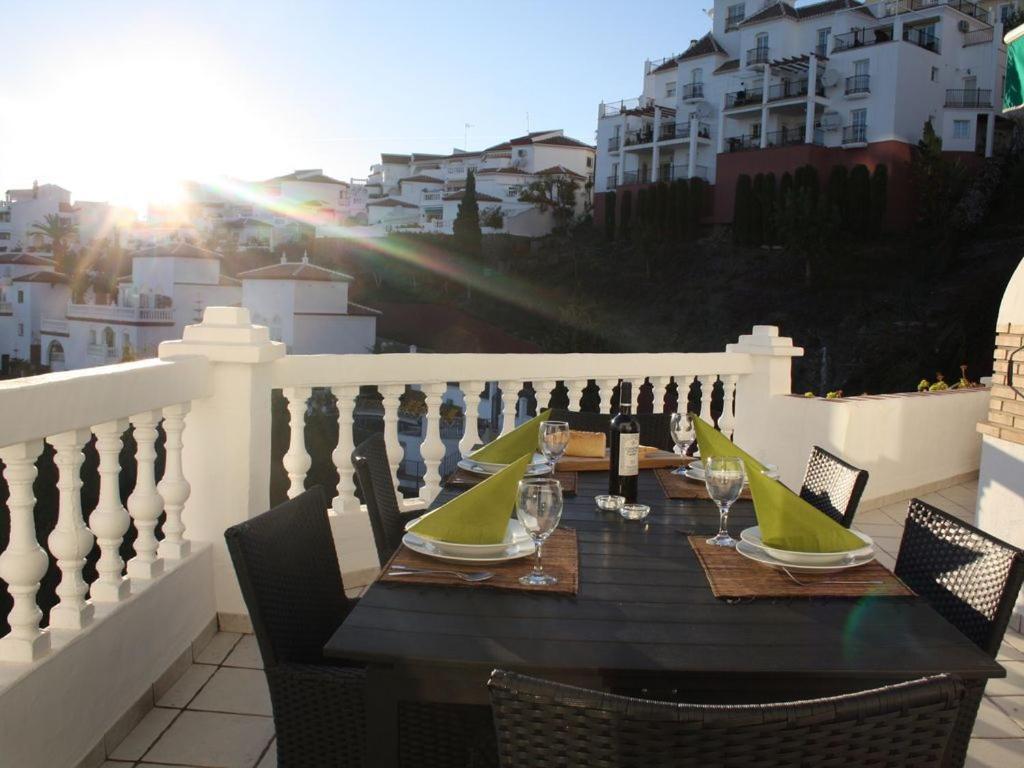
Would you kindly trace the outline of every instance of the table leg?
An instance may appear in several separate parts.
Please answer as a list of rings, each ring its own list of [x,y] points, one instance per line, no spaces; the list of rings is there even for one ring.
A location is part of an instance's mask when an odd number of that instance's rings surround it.
[[[381,768],[399,768],[398,697],[395,675],[389,667],[370,666],[367,670],[366,705],[367,725],[367,764]]]

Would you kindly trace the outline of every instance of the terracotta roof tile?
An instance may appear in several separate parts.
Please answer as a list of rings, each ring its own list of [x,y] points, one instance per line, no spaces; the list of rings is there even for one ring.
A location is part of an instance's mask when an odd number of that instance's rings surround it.
[[[724,55],[728,53],[719,43],[710,32],[693,43],[680,55],[670,59],[651,71],[656,72],[665,71],[677,67],[679,62],[711,55]]]
[[[131,256],[136,257],[166,257],[200,259],[223,259],[222,254],[184,242],[157,245],[138,249]]]
[[[54,266],[54,259],[37,254],[18,251],[13,252],[4,252],[0,253],[0,264],[8,264],[32,266]]]
[[[417,175],[400,179],[399,184],[407,182],[414,183],[431,183],[442,184],[445,182],[441,179],[421,174],[422,175]]]
[[[384,199],[370,200],[367,202],[367,206],[386,207],[420,208],[419,206],[392,198],[382,198]]]
[[[352,282],[353,278],[350,275],[306,262],[287,262],[267,266],[239,273],[238,278],[242,280],[289,280],[323,282]]]
[[[492,196],[485,193],[477,192],[477,202],[502,202],[501,198]],[[448,193],[442,197],[444,201],[461,201],[463,197],[463,191]]]
[[[41,270],[13,279],[12,282],[38,283],[51,284],[68,284],[68,278],[62,273],[45,270]]]

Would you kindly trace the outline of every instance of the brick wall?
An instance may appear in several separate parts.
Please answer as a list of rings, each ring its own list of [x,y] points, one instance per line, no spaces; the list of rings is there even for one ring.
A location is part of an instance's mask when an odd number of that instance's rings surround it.
[[[977,425],[979,432],[1011,442],[1024,445],[1024,397],[1012,388],[1007,385],[1007,373],[1010,365],[1009,358],[1013,353],[1024,345],[1024,325],[1012,324],[1002,324],[997,327],[995,343],[993,382],[988,420]],[[1014,384],[1024,391],[1024,350],[1016,355],[1014,362]]]

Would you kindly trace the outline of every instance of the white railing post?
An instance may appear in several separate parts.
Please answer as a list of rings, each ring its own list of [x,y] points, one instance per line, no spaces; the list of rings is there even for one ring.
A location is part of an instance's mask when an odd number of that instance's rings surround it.
[[[570,411],[579,411],[581,407],[581,401],[584,389],[588,383],[586,379],[571,379],[563,382],[567,390],[568,404],[567,409]]]
[[[716,375],[699,375],[701,397],[700,414],[700,418],[707,423],[712,423],[711,407],[714,384],[716,380]]]
[[[191,552],[190,542],[184,538],[185,528],[182,519],[183,510],[191,492],[191,487],[184,475],[182,463],[183,433],[185,426],[185,419],[191,407],[188,403],[163,408],[165,439],[165,470],[157,489],[164,501],[165,521],[163,527],[164,539],[160,542],[158,553],[162,558],[175,560],[184,558]]]
[[[210,361],[210,396],[193,401],[188,419],[188,437],[182,449],[183,472],[191,487],[190,503],[183,511],[183,521],[193,542],[209,542],[214,548],[214,589],[217,609],[220,614],[241,615],[246,613],[224,540],[224,529],[268,510],[270,502],[272,363],[285,355],[285,345],[271,341],[267,327],[252,325],[248,309],[232,307],[210,307],[205,310],[202,324],[186,326],[182,340],[161,343],[159,350],[161,359],[201,355]]]
[[[355,400],[359,390],[358,386],[339,386],[331,389],[337,400],[338,418],[338,443],[332,454],[332,460],[337,470],[339,478],[337,493],[332,503],[332,508],[335,513],[357,512],[360,508],[355,492],[354,469],[350,458],[355,447],[353,436],[353,415]]]
[[[605,378],[598,381],[600,398],[599,413],[611,413],[612,400],[615,386],[619,383],[617,379]]]
[[[425,466],[424,483],[420,498],[428,505],[436,498],[440,491],[442,479],[440,475],[440,465],[445,455],[446,450],[440,434],[441,426],[440,412],[447,385],[443,383],[430,383],[423,386],[426,403],[425,433],[421,451]]]
[[[56,557],[61,573],[61,581],[55,590],[60,602],[50,610],[50,626],[69,629],[80,629],[88,625],[93,617],[95,607],[84,599],[89,589],[82,575],[87,556],[93,547],[94,537],[83,521],[81,501],[81,468],[84,460],[83,447],[91,437],[89,430],[76,430],[52,436],[47,440],[56,448],[55,463],[58,469],[59,513],[57,522],[47,541],[51,553]]]
[[[100,556],[96,566],[98,576],[91,587],[90,593],[94,602],[118,602],[129,596],[131,583],[122,576],[124,564],[120,554],[122,540],[130,525],[130,518],[121,501],[119,484],[120,466],[120,454],[123,446],[122,435],[128,425],[127,420],[116,420],[95,426],[92,431],[96,436],[96,448],[99,458],[98,472],[100,480],[98,504],[89,518],[89,526],[96,539],[100,549]]]
[[[10,514],[10,529],[7,547],[0,556],[0,576],[6,583],[14,605],[8,615],[9,633],[0,639],[0,661],[17,662],[33,662],[50,650],[50,634],[39,627],[42,613],[37,604],[36,597],[41,580],[47,571],[48,557],[37,541],[34,516],[35,498],[32,488],[37,473],[35,463],[42,450],[42,441],[31,441],[10,446],[0,450],[0,461],[6,466],[4,474],[9,488],[8,506]]]
[[[731,438],[734,431],[735,424],[734,401],[737,386],[738,376],[734,375],[728,375],[723,377],[723,410],[718,423],[721,433]]]
[[[479,408],[481,399],[480,395],[485,383],[481,381],[460,382],[464,400],[464,432],[459,444],[459,448],[462,456],[467,456],[480,441],[480,437],[478,428]]]
[[[542,380],[532,382],[535,394],[537,414],[546,408],[550,407],[551,398],[556,382],[551,380]]]
[[[306,476],[311,466],[311,458],[306,448],[305,433],[307,404],[311,396],[311,389],[306,387],[284,388],[283,394],[287,402],[287,409],[289,414],[290,438],[288,450],[283,457],[282,463],[287,473],[290,483],[287,493],[288,498],[293,498],[304,492]]]
[[[128,510],[137,531],[134,547],[136,554],[126,565],[129,578],[150,579],[158,577],[163,571],[164,562],[158,555],[158,542],[154,533],[163,507],[163,500],[157,490],[155,475],[155,442],[158,436],[157,427],[161,418],[160,410],[153,410],[129,417],[133,426],[136,445],[136,485],[128,500]]]
[[[397,490],[399,482],[398,477],[398,470],[404,455],[403,449],[398,437],[398,426],[400,401],[405,391],[405,384],[392,384],[377,387],[383,399],[384,413],[383,421],[385,445],[389,463],[391,476]]]
[[[665,412],[665,400],[671,377],[665,376],[651,377],[653,404],[653,413],[657,414]]]
[[[521,382],[510,380],[504,380],[499,383],[502,394],[502,425],[500,437],[512,431],[516,427],[517,408],[519,400],[519,392],[521,388]]]

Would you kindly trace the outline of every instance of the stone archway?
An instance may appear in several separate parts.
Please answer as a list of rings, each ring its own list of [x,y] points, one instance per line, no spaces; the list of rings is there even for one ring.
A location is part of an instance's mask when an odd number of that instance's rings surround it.
[[[52,371],[61,371],[65,370],[65,352],[62,344],[56,340],[52,340],[47,348],[47,361]]]

